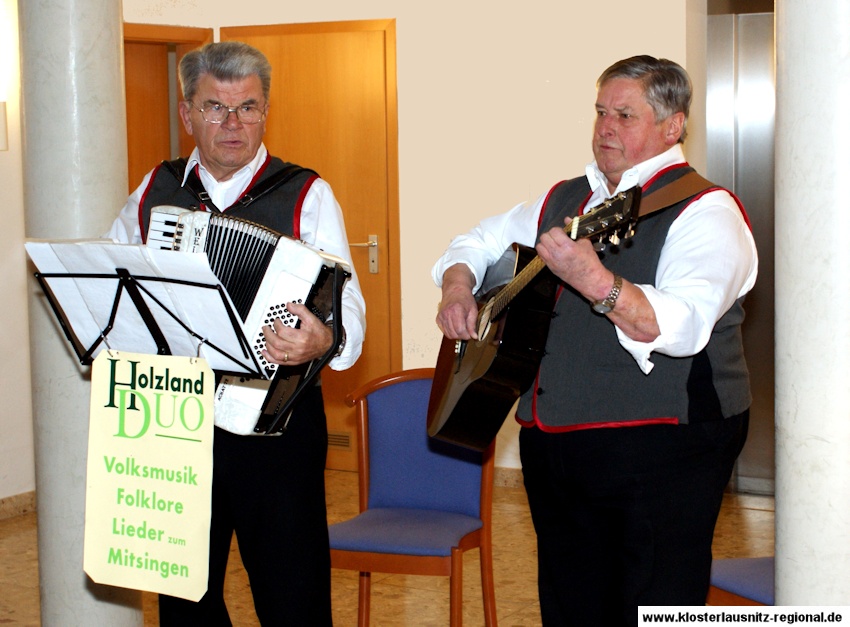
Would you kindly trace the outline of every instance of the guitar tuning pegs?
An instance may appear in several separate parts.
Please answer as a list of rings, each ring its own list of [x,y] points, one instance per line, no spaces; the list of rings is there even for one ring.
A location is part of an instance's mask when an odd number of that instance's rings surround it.
[[[621,240],[619,236],[616,232],[611,234],[609,238],[609,242],[614,246],[618,246],[619,245]]]
[[[605,250],[606,246],[604,239],[605,238],[601,238],[593,243],[593,249],[597,252],[602,252]]]

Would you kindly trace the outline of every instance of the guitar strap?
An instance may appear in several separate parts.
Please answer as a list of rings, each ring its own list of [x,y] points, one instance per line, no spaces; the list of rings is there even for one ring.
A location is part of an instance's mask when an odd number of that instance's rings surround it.
[[[249,190],[239,199],[234,203],[233,207],[239,206],[246,207],[275,189],[290,180],[305,169],[295,164],[288,164],[283,169],[257,184]],[[197,200],[208,208],[211,212],[220,214],[221,210],[216,207],[193,168],[186,178],[186,188]],[[164,161],[163,165],[178,181],[182,183],[187,163],[186,158],[180,158],[173,161]]]
[[[694,171],[692,171],[673,182],[641,198],[639,205],[638,217],[642,217],[673,205],[706,190],[717,186]]]

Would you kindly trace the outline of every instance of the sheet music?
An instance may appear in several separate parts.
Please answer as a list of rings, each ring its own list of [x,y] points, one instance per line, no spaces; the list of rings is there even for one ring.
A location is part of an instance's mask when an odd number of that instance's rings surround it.
[[[137,353],[157,354],[157,346],[140,314],[126,291],[121,291],[117,268],[126,269],[137,281],[144,301],[166,338],[172,355],[205,357],[212,369],[263,376],[255,359],[244,348],[244,337],[238,324],[232,325],[232,303],[210,268],[205,253],[189,253],[154,249],[141,245],[117,244],[104,240],[80,241],[28,241],[25,248],[41,274],[87,275],[72,277],[44,277],[78,340],[87,348],[95,344],[108,324],[117,296],[118,306],[113,327],[93,356],[107,348]],[[221,349],[221,353],[200,342],[176,320],[175,315],[187,327]],[[155,278],[169,279],[165,281],[150,280]]]

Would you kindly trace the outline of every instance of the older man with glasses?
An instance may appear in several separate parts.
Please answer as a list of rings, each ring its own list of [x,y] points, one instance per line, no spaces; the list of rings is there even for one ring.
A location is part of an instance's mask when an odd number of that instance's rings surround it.
[[[149,173],[121,211],[107,236],[122,242],[143,243],[153,206],[171,205],[241,217],[296,238],[345,260],[354,273],[345,286],[342,301],[345,341],[329,364],[335,371],[350,367],[360,354],[365,328],[365,305],[351,261],[342,213],[329,185],[310,170],[295,168],[295,174],[252,203],[238,202],[254,188],[291,167],[280,159],[270,156],[262,140],[269,108],[270,64],[261,52],[241,42],[212,43],[184,56],[178,69],[184,98],[178,108],[184,127],[197,144],[189,158],[162,163]],[[324,484],[324,471],[327,449],[327,428],[320,387],[314,386],[301,397],[284,433],[279,436],[243,436],[215,427],[209,589],[198,603],[162,595],[159,600],[161,625],[231,625],[222,590],[232,537],[235,531],[242,560],[249,575],[256,611],[262,625],[331,625],[330,568]],[[298,329],[285,326],[278,320],[265,330],[267,360],[272,363],[294,365],[310,362],[331,351],[333,332],[303,304],[290,303],[287,309],[301,320]]]

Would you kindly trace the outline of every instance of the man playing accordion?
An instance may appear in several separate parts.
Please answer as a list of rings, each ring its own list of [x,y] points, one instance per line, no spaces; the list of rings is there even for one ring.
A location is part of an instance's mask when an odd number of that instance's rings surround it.
[[[240,42],[211,43],[182,57],[179,70],[183,99],[178,108],[184,127],[197,143],[182,172],[160,165],[147,174],[116,219],[107,236],[125,243],[144,243],[152,206],[171,205],[238,216],[298,239],[344,260],[353,272],[341,296],[345,342],[329,365],[336,370],[347,369],[359,358],[365,330],[365,306],[350,256],[342,213],[329,185],[310,170],[302,170],[248,206],[237,202],[258,185],[288,166],[268,153],[262,141],[269,109],[270,64],[261,52]],[[283,436],[241,436],[215,428],[209,588],[198,603],[163,595],[159,599],[161,625],[231,625],[223,595],[225,573],[233,532],[237,535],[241,557],[249,576],[256,610],[262,624],[331,625],[330,567],[324,485],[324,471],[327,449],[327,429],[320,387],[312,386],[301,395]],[[276,321],[264,330],[266,345],[263,355],[269,363],[291,366],[310,362],[328,353],[333,343],[332,330],[303,304],[291,303],[286,306],[301,321],[297,329]],[[203,186],[202,203],[191,191],[197,180]]]

